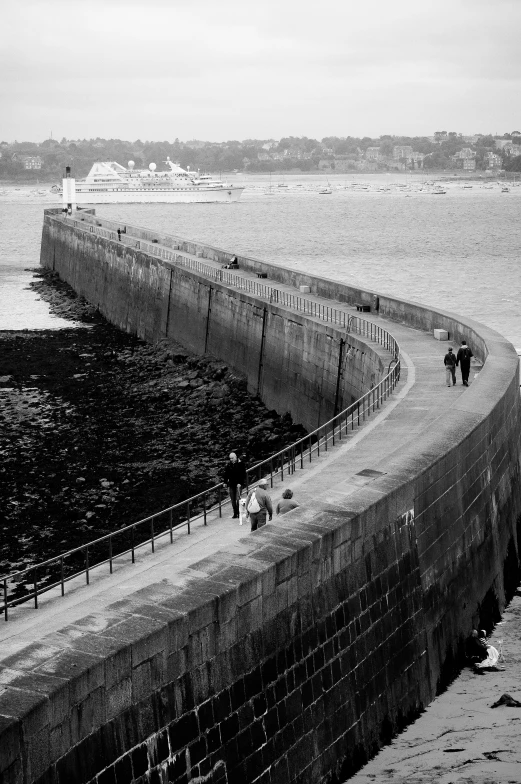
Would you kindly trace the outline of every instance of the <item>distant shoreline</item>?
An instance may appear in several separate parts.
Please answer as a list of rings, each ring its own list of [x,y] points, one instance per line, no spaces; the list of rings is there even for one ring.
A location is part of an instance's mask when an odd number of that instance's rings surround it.
[[[269,177],[269,176],[294,178],[311,176],[320,178],[337,176],[342,177],[357,177],[394,176],[410,177],[426,179],[467,180],[479,181],[487,179],[498,179],[511,180],[516,178],[517,172],[494,171],[465,172],[464,171],[444,170],[428,170],[400,171],[396,170],[386,171],[364,171],[352,170],[345,172],[333,170],[314,170],[310,171],[290,170],[274,170],[270,172],[255,171],[241,171],[237,172],[229,171],[210,171],[209,174],[219,174],[226,176],[254,177],[258,176]],[[34,188],[51,186],[58,183],[56,178],[42,180],[38,182],[25,180],[4,180],[0,179],[0,187],[11,187],[15,188],[28,187]]]

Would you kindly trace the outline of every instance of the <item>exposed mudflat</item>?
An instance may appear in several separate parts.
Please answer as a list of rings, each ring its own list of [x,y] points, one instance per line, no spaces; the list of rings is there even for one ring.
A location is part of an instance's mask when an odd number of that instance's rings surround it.
[[[110,326],[96,311],[51,273],[39,270],[34,286],[56,314],[71,320],[71,329],[42,331],[0,332],[0,575],[24,568],[170,506],[219,482],[230,450],[238,451],[250,466],[300,437],[305,431],[287,416],[280,417],[247,393],[244,379],[210,356],[193,356],[178,345],[165,342],[151,346]]]

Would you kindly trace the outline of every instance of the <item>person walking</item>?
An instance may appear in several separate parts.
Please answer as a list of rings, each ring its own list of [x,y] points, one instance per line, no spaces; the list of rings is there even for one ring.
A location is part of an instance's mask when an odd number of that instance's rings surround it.
[[[452,380],[452,385],[456,385],[456,374],[455,370],[457,363],[457,359],[453,352],[452,347],[448,347],[448,352],[444,358],[444,362],[446,373],[446,382],[448,387],[452,386],[451,385],[451,378]]]
[[[243,461],[238,458],[235,452],[231,452],[229,456],[229,461],[226,466],[223,475],[223,480],[227,487],[232,505],[233,512],[232,519],[239,518],[239,503],[242,490],[247,484],[246,467]]]
[[[299,504],[295,501],[291,500],[293,496],[293,491],[288,488],[283,491],[282,500],[277,503],[276,510],[277,515],[281,515],[285,514],[293,509],[298,508]]]
[[[254,531],[266,524],[266,516],[269,515],[269,521],[271,521],[273,512],[272,503],[271,499],[266,489],[268,485],[268,478],[263,478],[258,483],[257,487],[253,488],[248,494],[246,501],[246,509],[250,517],[251,531]]]
[[[470,370],[471,357],[473,356],[471,349],[467,345],[466,341],[462,340],[461,346],[457,353],[456,364],[460,366],[463,385],[468,386],[468,381]]]

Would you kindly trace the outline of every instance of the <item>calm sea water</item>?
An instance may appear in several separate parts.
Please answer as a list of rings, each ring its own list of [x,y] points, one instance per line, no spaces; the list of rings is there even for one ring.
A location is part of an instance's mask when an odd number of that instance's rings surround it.
[[[309,176],[280,178],[260,176],[236,180],[248,185],[241,201],[235,204],[167,205],[99,205],[98,215],[206,242],[230,251],[309,271],[326,277],[468,315],[500,331],[521,351],[521,300],[520,245],[521,186],[503,194],[497,183],[490,188],[475,182],[472,188],[463,188],[461,183],[449,183],[443,196],[395,187],[406,183],[403,176],[336,176],[328,178],[334,192],[320,196],[317,188],[326,185],[326,179]],[[51,193],[34,193],[34,189],[5,187],[0,195],[0,329],[60,328],[68,322],[49,316],[47,305],[27,288],[32,276],[24,268],[38,265],[43,209],[56,203]],[[421,184],[421,177],[416,178],[415,187]]]

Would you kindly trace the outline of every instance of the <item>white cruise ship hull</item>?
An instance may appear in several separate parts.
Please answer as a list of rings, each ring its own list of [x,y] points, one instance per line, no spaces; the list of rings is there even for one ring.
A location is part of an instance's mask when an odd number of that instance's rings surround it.
[[[200,203],[223,202],[235,202],[239,200],[244,188],[236,186],[224,187],[205,187],[161,189],[107,189],[97,188],[82,189],[80,184],[76,183],[75,198],[77,204],[91,204],[150,203]]]

